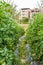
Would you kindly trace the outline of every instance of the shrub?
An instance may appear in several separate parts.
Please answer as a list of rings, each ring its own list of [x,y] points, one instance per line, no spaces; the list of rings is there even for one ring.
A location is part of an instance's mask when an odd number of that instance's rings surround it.
[[[31,54],[34,60],[39,60],[37,61],[43,62],[43,14],[38,14],[34,16],[34,20],[29,26],[27,32],[26,38],[28,42],[30,45],[30,46],[31,50],[30,48]],[[42,64],[43,64],[43,63],[42,62]]]
[[[21,21],[20,19],[20,23],[27,24],[29,20],[29,19],[25,17],[25,19],[24,17]]]
[[[0,3],[0,65],[15,65],[15,63],[18,65],[18,61],[15,56],[14,53],[15,48],[18,43],[19,43],[19,39],[24,33],[23,27],[22,29],[18,24],[17,24],[15,20],[12,19],[8,12],[7,13],[4,7],[3,3]],[[6,2],[6,4],[7,4],[7,3]]]
[[[0,7],[5,10],[6,12],[9,13],[11,17],[12,17],[13,19],[17,19],[16,17],[17,17],[18,14],[17,14],[17,11],[16,11],[16,5],[13,5],[13,4],[9,4],[5,2],[1,2]],[[10,0],[9,0],[10,1]],[[10,3],[10,2],[9,3]],[[1,6],[2,6],[2,7]]]

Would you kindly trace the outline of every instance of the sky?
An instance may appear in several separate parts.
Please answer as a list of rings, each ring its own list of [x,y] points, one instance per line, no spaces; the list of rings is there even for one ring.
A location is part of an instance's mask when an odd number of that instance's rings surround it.
[[[14,2],[12,3],[17,5],[17,8],[18,10],[22,8],[29,8],[34,9],[32,8],[37,8],[38,6],[37,1],[40,5],[40,0],[11,0],[9,1]]]

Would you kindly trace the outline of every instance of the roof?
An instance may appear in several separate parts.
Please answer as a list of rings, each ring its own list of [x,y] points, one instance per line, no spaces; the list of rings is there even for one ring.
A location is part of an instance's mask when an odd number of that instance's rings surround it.
[[[21,8],[21,10],[27,10],[31,8],[29,8]]]
[[[41,11],[37,8],[35,8],[30,10],[33,12],[37,12]]]

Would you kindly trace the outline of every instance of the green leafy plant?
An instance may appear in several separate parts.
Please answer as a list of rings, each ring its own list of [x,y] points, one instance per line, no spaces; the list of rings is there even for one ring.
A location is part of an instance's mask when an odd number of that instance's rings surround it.
[[[0,4],[0,8],[2,5],[2,7],[6,12],[10,14],[10,16],[14,19],[18,19],[19,14],[16,9],[16,5],[14,3],[14,6],[12,2],[10,5],[10,0],[9,0],[9,4],[4,1],[0,3],[4,3],[2,4]]]
[[[0,2],[0,65],[16,65],[14,64],[18,65],[19,60],[17,59],[16,58],[14,52],[16,47],[19,42],[19,38],[24,34],[24,32],[23,28],[19,26],[16,22],[10,15],[6,10],[6,7],[4,5],[6,4],[7,6],[7,3],[3,4],[3,2]]]
[[[28,18],[24,17],[21,21],[20,19],[20,23],[27,24],[29,20]]]
[[[43,65],[43,14],[38,14],[34,16],[34,19],[32,23],[30,23],[30,24],[27,31],[26,38],[29,44],[31,49],[30,48],[31,54],[34,60],[41,62],[42,62]]]
[[[18,56],[20,60],[20,64],[18,65],[28,65],[29,64],[28,59],[28,49],[27,45],[28,45],[25,39],[25,36],[22,36],[20,39],[20,45],[19,43],[17,50],[18,48]]]

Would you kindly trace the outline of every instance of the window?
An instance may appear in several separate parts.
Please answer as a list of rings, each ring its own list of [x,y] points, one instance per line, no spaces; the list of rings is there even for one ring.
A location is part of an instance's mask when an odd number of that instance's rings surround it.
[[[26,12],[24,10],[21,12]]]

